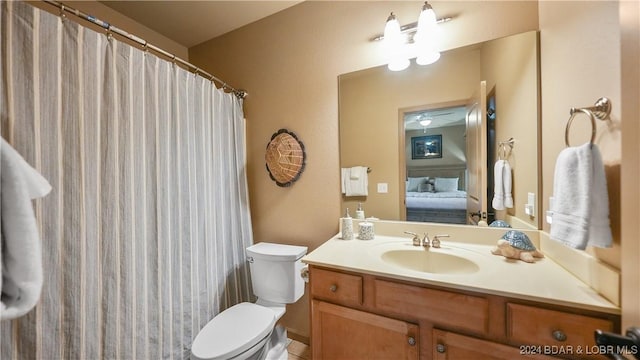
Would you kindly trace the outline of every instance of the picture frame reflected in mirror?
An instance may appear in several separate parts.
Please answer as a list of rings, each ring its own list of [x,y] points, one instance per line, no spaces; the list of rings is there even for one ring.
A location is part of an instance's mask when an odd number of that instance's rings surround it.
[[[427,136],[412,137],[411,139],[412,159],[425,159],[442,158],[442,135],[425,135]]]

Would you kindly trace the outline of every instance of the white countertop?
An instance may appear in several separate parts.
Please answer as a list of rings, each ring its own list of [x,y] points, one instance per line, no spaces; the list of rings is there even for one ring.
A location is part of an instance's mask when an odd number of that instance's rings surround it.
[[[308,264],[343,270],[353,271],[390,278],[462,290],[467,290],[553,304],[562,305],[620,315],[620,308],[609,302],[587,285],[549,258],[537,259],[536,263],[527,263],[517,260],[512,260],[490,253],[494,246],[442,240],[442,249],[430,249],[426,250],[421,247],[413,247],[410,239],[391,236],[376,235],[374,240],[342,240],[337,235],[304,257],[302,261]],[[381,252],[391,249],[443,252],[465,258],[478,265],[478,270],[472,273],[462,274],[440,274],[413,270],[386,262],[382,260]]]

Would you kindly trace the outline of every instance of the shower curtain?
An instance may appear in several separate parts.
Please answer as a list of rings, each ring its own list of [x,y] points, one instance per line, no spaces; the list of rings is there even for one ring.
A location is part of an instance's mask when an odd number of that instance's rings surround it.
[[[0,322],[0,359],[188,359],[190,346],[198,331],[218,312],[238,302],[251,299],[251,291],[244,250],[252,241],[245,168],[245,143],[242,101],[214,87],[212,83],[167,61],[75,23],[22,2],[4,1],[0,3],[0,134],[53,185],[53,190],[47,197],[34,203],[42,244],[44,283],[39,305],[19,320]]]

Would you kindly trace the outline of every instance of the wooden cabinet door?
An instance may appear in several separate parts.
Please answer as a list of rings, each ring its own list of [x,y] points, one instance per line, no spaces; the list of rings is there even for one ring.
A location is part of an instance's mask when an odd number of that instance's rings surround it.
[[[333,360],[346,359],[352,360],[363,359],[419,359],[419,329],[417,325],[317,300],[312,300],[312,347],[313,359],[329,359]]]
[[[553,358],[535,353],[535,349],[528,347],[519,348],[470,337],[450,332],[434,329],[433,332],[433,360],[454,360],[461,359],[490,360],[499,359],[510,360],[523,358],[532,359],[551,359]]]

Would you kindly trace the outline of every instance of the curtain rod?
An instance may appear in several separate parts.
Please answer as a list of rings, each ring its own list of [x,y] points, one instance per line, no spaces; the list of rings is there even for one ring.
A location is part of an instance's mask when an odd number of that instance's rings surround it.
[[[248,94],[246,91],[233,88],[223,81],[213,75],[190,63],[178,57],[177,56],[149,43],[145,40],[138,37],[95,17],[86,13],[57,1],[49,0],[41,0],[44,2],[54,6],[60,9],[60,16],[64,17],[66,11],[82,19],[92,23],[107,30],[108,34],[114,33],[138,44],[145,50],[151,50],[169,59],[173,62],[179,63],[188,69],[193,69],[194,73],[206,78],[213,82],[216,81],[221,84],[224,90],[229,90],[240,99],[244,99]]]

